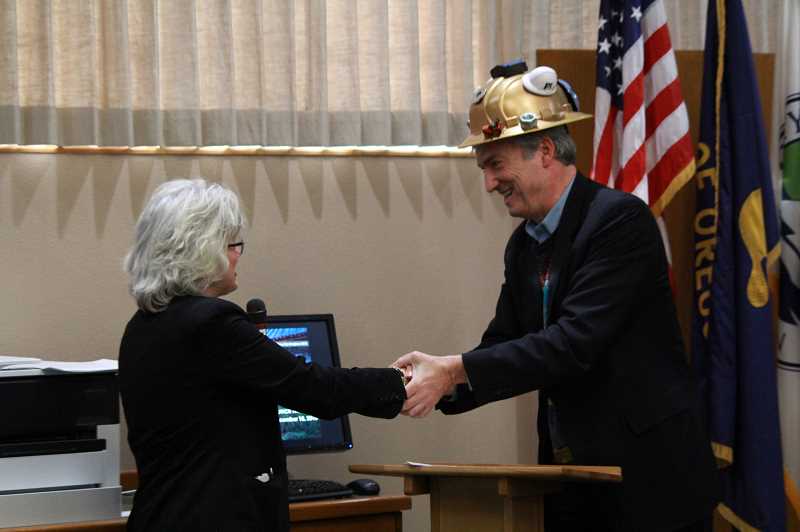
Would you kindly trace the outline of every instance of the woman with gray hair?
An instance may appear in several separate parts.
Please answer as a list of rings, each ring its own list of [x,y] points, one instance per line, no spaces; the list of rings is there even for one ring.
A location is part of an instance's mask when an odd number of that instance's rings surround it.
[[[124,262],[130,278],[130,291],[139,308],[126,327],[119,352],[120,391],[128,427],[128,440],[138,466],[139,484],[128,525],[130,531],[170,530],[215,531],[289,531],[286,464],[277,414],[277,404],[328,420],[352,412],[374,417],[392,418],[398,414],[405,399],[403,374],[396,369],[325,368],[296,357],[267,338],[248,319],[247,314],[235,304],[219,298],[237,289],[236,267],[245,247],[241,237],[244,221],[236,195],[222,186],[197,179],[168,181],[155,189],[136,225],[134,243]]]

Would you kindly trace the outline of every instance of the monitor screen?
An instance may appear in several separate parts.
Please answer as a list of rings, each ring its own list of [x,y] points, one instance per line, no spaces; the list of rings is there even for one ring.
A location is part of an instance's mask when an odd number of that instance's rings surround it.
[[[332,314],[313,315],[267,316],[267,328],[261,331],[268,337],[296,356],[301,357],[307,362],[312,362],[325,366],[340,367],[338,347]],[[290,454],[352,449],[352,439],[347,415],[333,420],[324,420],[280,406],[278,411],[283,443],[286,452]]]

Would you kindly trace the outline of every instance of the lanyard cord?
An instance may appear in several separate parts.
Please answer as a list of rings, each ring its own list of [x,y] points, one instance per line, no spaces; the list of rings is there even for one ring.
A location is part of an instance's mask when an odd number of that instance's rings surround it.
[[[547,256],[543,258],[539,275],[540,286],[542,291],[542,322],[544,328],[548,325],[549,317],[549,309],[550,267],[550,257]]]
[[[544,257],[541,263],[540,271],[538,273],[539,279],[539,283],[542,288],[549,283],[550,261],[550,256]]]

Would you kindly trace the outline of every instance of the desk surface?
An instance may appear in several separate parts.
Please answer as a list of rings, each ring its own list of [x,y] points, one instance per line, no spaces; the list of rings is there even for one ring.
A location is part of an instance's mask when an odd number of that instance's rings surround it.
[[[411,508],[411,498],[407,496],[376,496],[374,497],[358,497],[297,503],[290,504],[290,522],[295,523],[323,520],[347,519],[351,517],[401,512]],[[2,532],[124,532],[127,519],[121,518],[105,521],[99,521],[28,527],[2,528]]]

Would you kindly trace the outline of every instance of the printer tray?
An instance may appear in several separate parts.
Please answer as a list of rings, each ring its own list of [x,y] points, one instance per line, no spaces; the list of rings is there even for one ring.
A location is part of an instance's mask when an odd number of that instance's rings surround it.
[[[106,441],[103,439],[79,439],[74,440],[37,441],[29,442],[0,443],[0,458],[57,454],[80,453],[102,451],[106,449]]]
[[[121,504],[120,485],[107,487],[7,494],[0,494],[0,528],[9,527],[17,527],[86,521],[119,519],[121,514]],[[65,524],[64,529],[75,529]]]
[[[0,374],[0,419],[0,443],[37,440],[73,439],[76,433],[84,434],[100,425],[111,425],[119,423],[119,401],[117,377],[114,373],[96,374],[70,374],[15,377],[5,377]],[[6,408],[7,404],[15,407]]]

